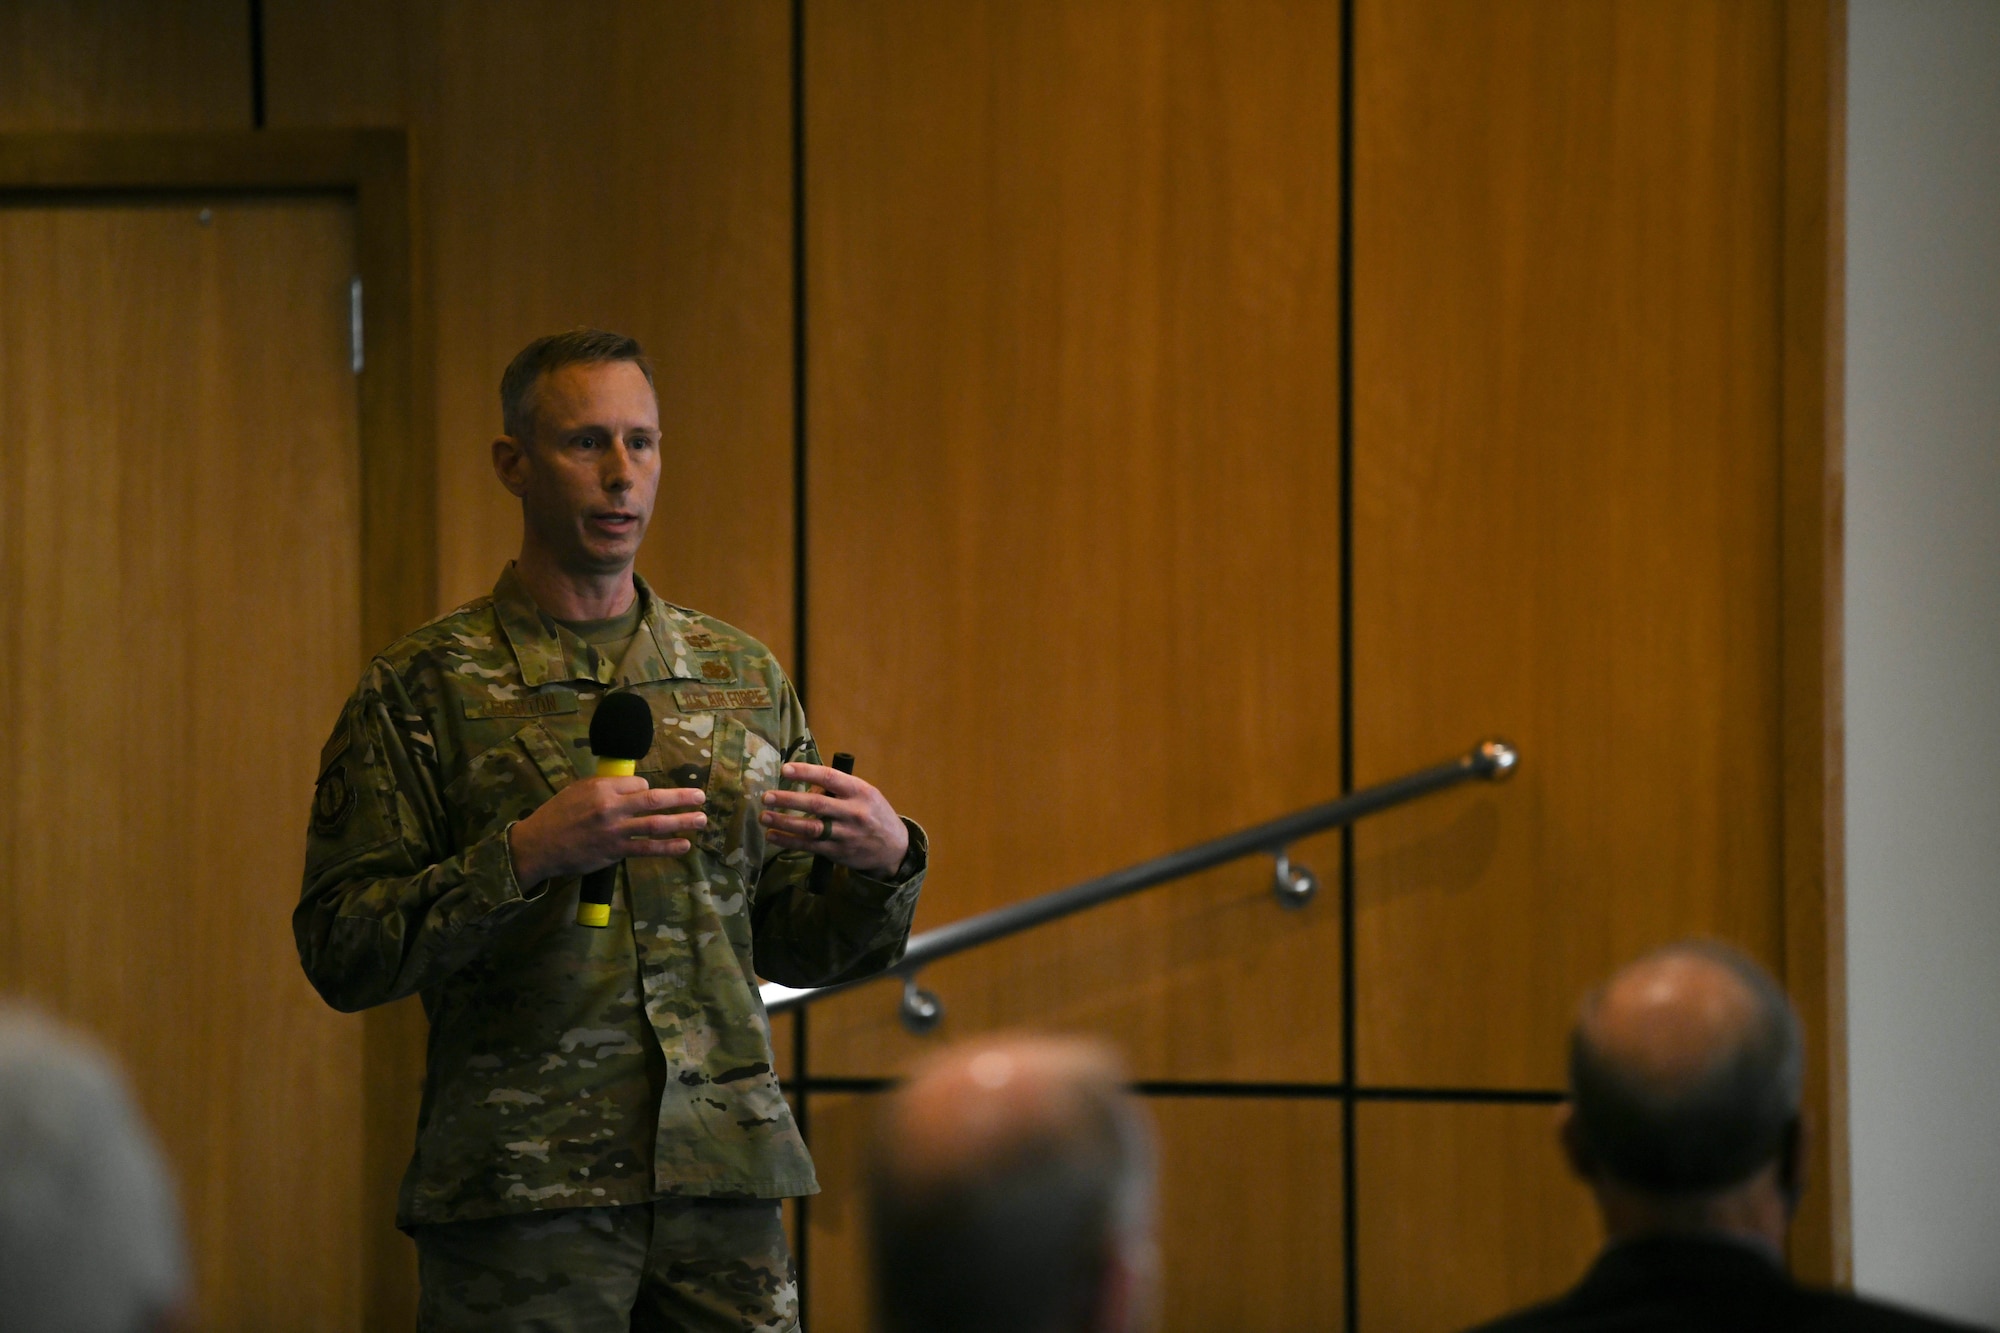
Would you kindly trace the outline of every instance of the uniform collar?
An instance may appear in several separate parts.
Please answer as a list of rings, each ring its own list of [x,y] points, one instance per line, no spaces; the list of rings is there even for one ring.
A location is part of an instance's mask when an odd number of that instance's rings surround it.
[[[634,583],[645,613],[623,659],[614,666],[598,658],[591,647],[556,623],[535,602],[516,575],[512,561],[501,574],[492,594],[496,617],[514,653],[525,685],[533,689],[556,681],[622,685],[673,679],[700,679],[689,662],[683,635],[689,621],[686,613],[661,601],[635,571]]]

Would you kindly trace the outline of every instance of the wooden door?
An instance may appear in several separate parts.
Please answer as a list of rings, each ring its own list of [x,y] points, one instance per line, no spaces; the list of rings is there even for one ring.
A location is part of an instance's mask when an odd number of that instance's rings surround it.
[[[0,753],[0,993],[22,995],[102,1036],[124,1061],[178,1176],[198,1275],[199,1326],[219,1330],[358,1328],[363,1296],[363,1026],[327,1010],[302,977],[289,929],[317,752],[361,662],[357,396],[349,342],[349,282],[355,271],[352,207],[307,197],[21,202],[0,207]]]

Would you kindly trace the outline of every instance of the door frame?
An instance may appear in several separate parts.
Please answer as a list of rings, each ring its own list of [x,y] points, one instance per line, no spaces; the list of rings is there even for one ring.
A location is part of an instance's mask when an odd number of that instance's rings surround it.
[[[0,203],[50,195],[120,198],[168,193],[265,194],[308,193],[346,199],[354,209],[356,267],[362,283],[363,362],[357,378],[360,479],[360,670],[374,651],[434,616],[437,591],[435,433],[430,413],[429,360],[416,328],[420,290],[415,258],[411,156],[406,134],[398,129],[274,130],[173,133],[0,133]],[[364,1243],[363,1305],[369,1328],[405,1322],[415,1303],[414,1247],[393,1228],[393,1201],[412,1146],[421,1079],[425,1021],[414,999],[368,1011],[363,1020],[363,1126],[364,1196],[370,1211]]]
[[[1780,350],[1780,632],[1781,874],[1783,977],[1803,1020],[1807,1045],[1806,1104],[1810,1109],[1806,1190],[1789,1240],[1793,1270],[1808,1281],[1848,1286],[1852,1280],[1848,1118],[1842,652],[1844,252],[1846,36],[1846,0],[1786,0],[1783,9]]]

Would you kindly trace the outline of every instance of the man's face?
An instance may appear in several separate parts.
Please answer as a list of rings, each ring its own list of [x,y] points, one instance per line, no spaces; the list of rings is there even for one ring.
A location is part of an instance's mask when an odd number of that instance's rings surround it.
[[[529,538],[547,551],[564,570],[582,576],[617,574],[633,565],[654,505],[660,469],[658,407],[653,389],[638,366],[628,361],[565,365],[540,377],[533,397],[534,439],[496,445],[495,465],[508,489],[521,499]]]

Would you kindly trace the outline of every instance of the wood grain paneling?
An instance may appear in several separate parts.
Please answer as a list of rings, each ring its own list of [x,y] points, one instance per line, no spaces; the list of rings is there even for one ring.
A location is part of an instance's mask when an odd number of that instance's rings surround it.
[[[360,469],[355,382],[348,360],[347,290],[355,259],[350,205],[293,200],[0,207],[0,579],[0,745],[11,758],[0,778],[0,988],[25,993],[103,1035],[126,1062],[179,1176],[197,1267],[204,1329],[345,1329],[360,1326],[362,1302],[362,1030],[326,1009],[299,972],[288,925],[318,750],[360,660]]]
[[[872,1282],[869,1263],[864,1183],[872,1120],[881,1099],[873,1094],[821,1093],[810,1096],[810,1136],[821,1192],[807,1203],[808,1242],[803,1311],[805,1327],[832,1330],[874,1328]]]
[[[1600,1230],[1588,1190],[1568,1173],[1557,1145],[1554,1108],[1548,1106],[1378,1103],[1359,1106],[1356,1121],[1360,1328],[1398,1333],[1448,1333],[1557,1294],[1577,1282],[1598,1249]]]
[[[918,924],[933,926],[1182,846],[1338,793],[1337,8],[1322,3],[838,3],[810,4],[805,18],[811,657],[816,727],[933,831],[940,854]],[[1288,916],[1263,895],[1269,864],[1236,867],[938,968],[948,1035],[1021,1022],[1086,1028],[1123,1042],[1140,1076],[1323,1078],[1337,1073],[1338,920],[1326,903]],[[880,988],[820,1006],[811,1023],[814,1072],[881,1073],[910,1053]],[[1339,869],[1331,845],[1307,851],[1329,882]]]
[[[1160,1165],[1161,1321],[1162,1333],[1198,1333],[1224,1328],[1253,1333],[1342,1327],[1340,1106],[1333,1100],[1226,1097],[1149,1097],[1143,1101],[1156,1126]],[[809,1324],[822,1329],[871,1328],[863,1181],[870,1120],[880,1098],[862,1094],[818,1094],[812,1097],[815,1153],[824,1192],[810,1204]]]
[[[743,626],[788,658],[792,647],[792,381],[789,15],[783,0],[662,4],[647,0],[583,7],[551,2],[399,4],[378,0],[269,0],[265,7],[272,125],[409,124],[419,143],[419,229],[435,367],[441,608],[485,592],[519,543],[519,510],[492,476],[486,445],[498,430],[497,384],[504,365],[534,335],[585,323],[636,335],[655,361],[668,471],[640,570],[666,595]]]
[[[1194,1332],[1222,1329],[1284,1333],[1304,1329],[1336,1330],[1343,1327],[1341,1145],[1339,1103],[1330,1100],[1229,1097],[1151,1097],[1146,1101],[1160,1135],[1162,1330]]]
[[[250,7],[241,0],[183,0],[167,5],[151,0],[11,0],[0,7],[0,131],[246,129],[252,126]]]
[[[1484,6],[1429,0],[1363,0],[1357,21],[1354,340],[1354,589],[1357,782],[1373,782],[1491,731],[1517,742],[1524,762],[1512,786],[1446,797],[1360,826],[1357,847],[1360,1075],[1367,1082],[1520,1086],[1559,1083],[1563,1028],[1581,991],[1642,948],[1688,934],[1720,935],[1780,964],[1778,565],[1781,23],[1776,3],[1606,4],[1575,0]]]

